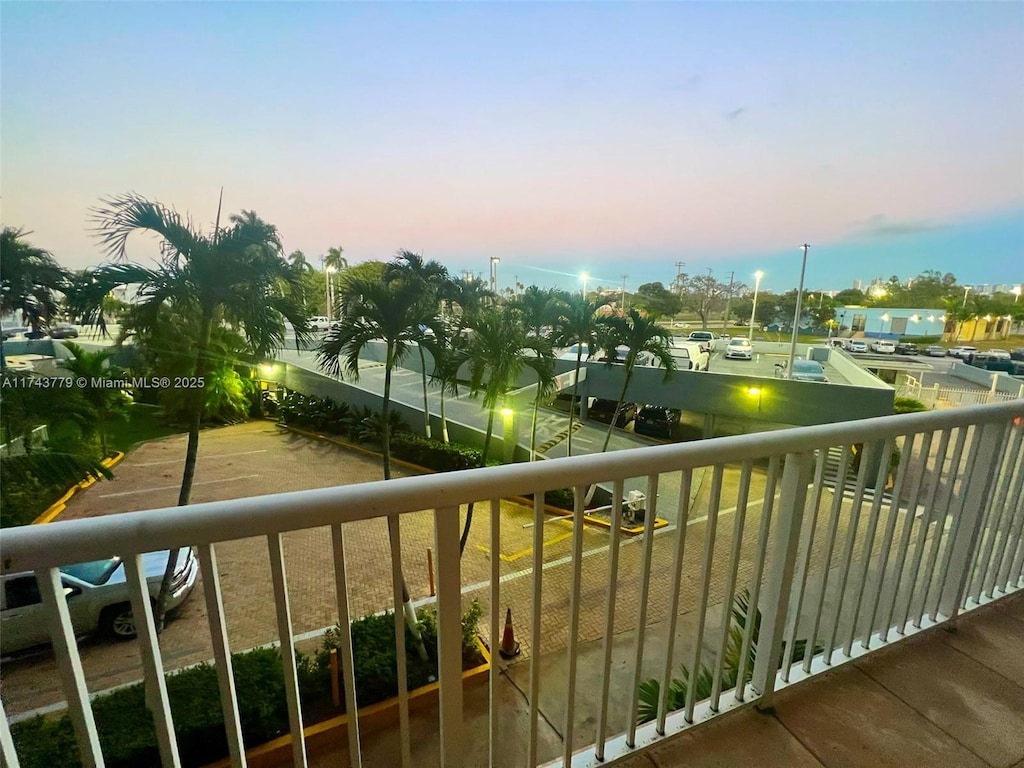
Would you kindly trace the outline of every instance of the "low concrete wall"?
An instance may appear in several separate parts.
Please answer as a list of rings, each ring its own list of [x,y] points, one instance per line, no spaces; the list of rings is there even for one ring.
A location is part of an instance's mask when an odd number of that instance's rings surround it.
[[[962,363],[954,363],[950,369],[950,375],[991,389],[994,377],[996,384],[996,391],[1014,395],[1018,395],[1024,387],[1024,382],[1003,372],[990,371]]]
[[[857,361],[843,350],[833,349],[828,362],[838,371],[853,385],[860,387],[864,387],[884,389],[891,389],[890,385],[862,367]]]

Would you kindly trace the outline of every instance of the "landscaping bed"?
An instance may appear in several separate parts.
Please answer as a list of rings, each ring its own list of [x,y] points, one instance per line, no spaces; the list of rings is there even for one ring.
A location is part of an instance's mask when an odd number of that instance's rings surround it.
[[[215,666],[206,663],[165,676],[182,766],[204,766],[228,755]],[[232,655],[243,741],[247,750],[289,733],[282,660],[278,648],[259,648]],[[106,765],[111,768],[123,768],[160,765],[152,714],[146,709],[144,685],[139,683],[97,698],[92,704]],[[388,612],[352,621],[356,694],[361,711],[397,695],[394,615]],[[11,726],[22,768],[78,768],[81,763],[69,715],[57,718],[37,717]],[[313,654],[296,653],[302,715],[306,724],[329,720],[345,713],[343,694],[339,708],[332,705],[330,651],[338,647],[339,628],[326,631],[321,647]],[[408,687],[411,692],[431,685],[437,676],[437,616],[430,610],[420,611],[419,627],[429,658],[423,662],[415,652],[411,633],[406,629]],[[475,600],[463,616],[463,669],[486,668],[487,659],[477,639],[477,624],[483,610]]]

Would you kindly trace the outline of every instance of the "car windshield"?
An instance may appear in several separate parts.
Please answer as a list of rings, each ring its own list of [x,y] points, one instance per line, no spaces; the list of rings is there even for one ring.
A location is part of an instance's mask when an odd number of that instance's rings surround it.
[[[801,360],[796,360],[793,367],[794,371],[798,373],[820,374],[823,373],[823,369],[821,365],[815,361]]]
[[[742,339],[736,338],[738,339],[733,339],[729,341],[729,346],[744,346],[744,347],[749,345],[749,341],[746,339]]]
[[[122,561],[118,557],[105,560],[88,562],[62,567],[62,572],[75,578],[96,586],[106,583]]]

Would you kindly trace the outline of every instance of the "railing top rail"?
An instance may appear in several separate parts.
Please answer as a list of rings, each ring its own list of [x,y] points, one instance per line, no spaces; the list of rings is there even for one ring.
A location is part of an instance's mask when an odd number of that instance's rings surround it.
[[[69,552],[78,561],[257,536],[375,518],[390,514],[461,505],[469,502],[719,464],[847,444],[863,443],[913,433],[1000,422],[1024,416],[1024,399],[1013,402],[877,418],[592,455],[432,475],[135,512],[4,530],[0,536],[0,568],[7,573],[68,564]]]

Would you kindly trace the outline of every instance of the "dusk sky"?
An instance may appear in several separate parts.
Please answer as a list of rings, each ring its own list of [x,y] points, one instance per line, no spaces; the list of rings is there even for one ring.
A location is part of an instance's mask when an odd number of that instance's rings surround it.
[[[676,262],[752,284],[755,269],[765,269],[764,288],[781,291],[797,286],[801,243],[811,243],[807,286],[836,290],[876,276],[909,277],[929,268],[952,272],[964,283],[1024,282],[1024,3],[465,4],[221,3],[3,3],[0,9],[0,188],[3,224],[33,231],[29,239],[74,269],[97,264],[103,257],[89,231],[88,211],[104,196],[133,191],[188,212],[206,227],[213,221],[221,185],[227,213],[249,208],[279,227],[287,250],[302,249],[313,262],[331,245],[342,245],[350,262],[389,258],[399,247],[424,252],[455,270],[487,273],[489,256],[500,256],[499,283],[579,286],[573,275],[586,270],[593,286],[673,280]],[[129,256],[145,262],[157,249],[141,236],[129,242]]]

